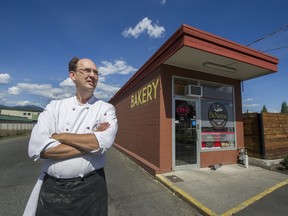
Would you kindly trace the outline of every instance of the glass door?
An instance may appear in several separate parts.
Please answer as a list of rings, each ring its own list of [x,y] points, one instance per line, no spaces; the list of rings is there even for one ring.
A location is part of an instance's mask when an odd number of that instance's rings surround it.
[[[197,140],[198,126],[196,117],[197,105],[197,100],[190,100],[176,99],[175,102],[175,142],[175,166],[192,165],[197,163],[197,151],[198,153],[197,144]]]

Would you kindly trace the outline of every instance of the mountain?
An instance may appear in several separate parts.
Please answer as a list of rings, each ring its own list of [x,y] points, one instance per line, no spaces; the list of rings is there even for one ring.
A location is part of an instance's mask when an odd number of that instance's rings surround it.
[[[42,109],[44,108],[33,105],[19,106],[10,106],[0,105],[0,109],[7,109],[18,110],[33,111],[37,112],[41,112],[44,110]]]

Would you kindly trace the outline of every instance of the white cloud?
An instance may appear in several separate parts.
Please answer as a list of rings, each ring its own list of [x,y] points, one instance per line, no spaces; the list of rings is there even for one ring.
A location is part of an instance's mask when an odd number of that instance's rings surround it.
[[[52,88],[54,87],[50,84],[40,84],[22,83],[18,83],[17,85],[12,87],[8,89],[8,93],[12,95],[18,95],[23,92],[30,94],[41,96],[45,98],[54,99],[60,99],[68,97],[73,95],[74,94],[74,90],[72,94],[71,88]]]
[[[22,106],[24,106],[32,104],[30,101],[24,100],[26,101],[19,101],[18,100],[17,105]]]
[[[45,104],[44,104],[32,102],[28,100],[16,100],[8,99],[10,100],[6,100],[4,104],[7,106],[20,106],[33,105],[41,107],[45,107],[47,105]]]
[[[0,84],[6,84],[10,82],[11,80],[11,78],[9,74],[5,73],[4,74],[0,74]]]
[[[30,79],[28,78],[24,78],[23,81],[26,82],[30,82]]]
[[[259,112],[261,110],[261,106],[263,105],[260,104],[256,102],[258,102],[258,98],[257,97],[255,98],[246,98],[242,100],[242,108],[244,112]]]
[[[153,25],[152,21],[149,18],[145,17],[144,19],[137,24],[134,28],[130,27],[128,29],[126,28],[122,33],[122,34],[124,37],[128,37],[130,36],[136,38],[138,38],[140,34],[144,33],[145,32],[152,38],[158,38],[163,37],[165,30],[166,29],[162,26],[158,26],[158,25],[154,23]]]
[[[244,104],[241,106],[246,107],[259,107],[261,105],[257,104]]]
[[[102,76],[106,76],[110,75],[115,74],[127,75],[131,73],[134,73],[137,69],[127,64],[125,61],[121,60],[115,60],[114,63],[107,61],[103,61],[100,63],[104,66],[99,66],[99,72],[100,72]]]
[[[106,79],[106,77],[101,75],[101,76],[98,77],[98,84],[100,82],[104,83]]]
[[[59,82],[59,87],[54,87],[50,84],[39,84],[23,83],[19,83],[15,86],[9,88],[8,90],[8,94],[18,96],[16,95],[21,95],[28,94],[40,96],[51,100],[58,99],[62,99],[70,97],[74,95],[76,90],[75,86],[72,80],[70,83],[70,78],[63,80],[60,84]],[[99,80],[95,93],[98,98],[100,99],[107,100],[111,98],[120,88],[104,83]],[[14,101],[14,105],[22,105],[29,104],[33,104],[32,102],[26,101],[17,101],[17,104]],[[0,97],[0,102],[4,103],[5,102],[5,98],[4,97]]]
[[[5,97],[6,95],[5,94],[0,92],[0,104],[4,104],[5,102],[6,101],[7,101]]]
[[[242,108],[243,112],[250,112],[248,113],[253,112],[258,112],[262,109],[260,109],[260,104],[254,103],[252,104],[242,104]]]
[[[44,98],[50,100],[67,98],[75,95],[76,89],[74,82],[69,77],[59,82],[59,86],[56,87],[51,84],[40,84],[25,82],[19,83],[16,85],[9,88],[6,95],[0,96],[0,103],[4,103],[8,95],[13,95],[14,98],[19,98],[20,100],[13,101],[13,105],[36,104],[33,102],[25,100],[21,101],[21,98],[25,95],[34,95],[39,96],[43,99]],[[104,75],[100,76],[97,85],[95,92],[96,97],[103,100],[109,100],[120,88],[108,84],[106,81],[110,75],[117,74],[124,75],[128,75],[135,72],[137,69],[129,65],[123,60],[116,60],[113,62],[105,61],[101,62],[101,66],[99,68],[100,73]],[[13,100],[9,99],[10,103]]]
[[[59,85],[61,87],[74,87],[75,85],[73,81],[72,82],[71,78],[68,77],[68,78],[62,81]]]
[[[12,95],[19,95],[21,91],[21,89],[19,87],[15,86],[14,87],[10,87],[8,90],[8,93]]]
[[[165,0],[160,0],[160,4],[162,5],[166,4],[167,1]]]
[[[271,108],[271,109],[266,110],[271,113],[279,113],[280,111],[280,110],[275,108]]]
[[[253,98],[247,98],[242,101],[244,102],[250,102],[256,100]]]
[[[46,91],[52,88],[53,87],[49,84],[44,84],[40,85],[38,84],[22,83],[18,83],[17,85],[12,87],[8,89],[8,93],[10,94],[17,95],[24,91],[32,93],[34,93],[38,94],[38,93]]]
[[[113,96],[120,88],[118,87],[112,86],[108,84],[102,83],[101,82],[97,84],[96,95],[98,91],[104,92],[106,94],[105,98],[109,98]]]

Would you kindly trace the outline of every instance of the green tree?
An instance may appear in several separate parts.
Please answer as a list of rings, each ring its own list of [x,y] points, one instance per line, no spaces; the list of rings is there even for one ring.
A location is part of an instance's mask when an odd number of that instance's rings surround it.
[[[286,101],[284,101],[283,103],[282,101],[281,109],[281,113],[288,113],[288,107]]]
[[[263,113],[267,113],[267,109],[265,105],[263,105],[263,107],[261,111]]]

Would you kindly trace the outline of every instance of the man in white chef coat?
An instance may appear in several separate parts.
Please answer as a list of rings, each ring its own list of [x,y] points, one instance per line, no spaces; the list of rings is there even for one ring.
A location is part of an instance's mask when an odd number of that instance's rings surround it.
[[[111,147],[114,142],[116,134],[118,128],[116,115],[113,105],[95,98],[93,94],[97,84],[99,75],[97,67],[95,63],[89,59],[79,59],[75,56],[69,63],[69,75],[76,86],[76,96],[61,100],[55,100],[51,101],[39,116],[38,121],[32,131],[28,150],[29,156],[36,160],[40,158],[44,160],[44,164],[39,178],[32,192],[24,212],[25,216],[39,215],[44,216],[61,216],[65,215],[74,216],[93,216],[91,215],[104,216],[108,215],[108,199],[106,181],[103,167],[105,166],[105,151]]]

